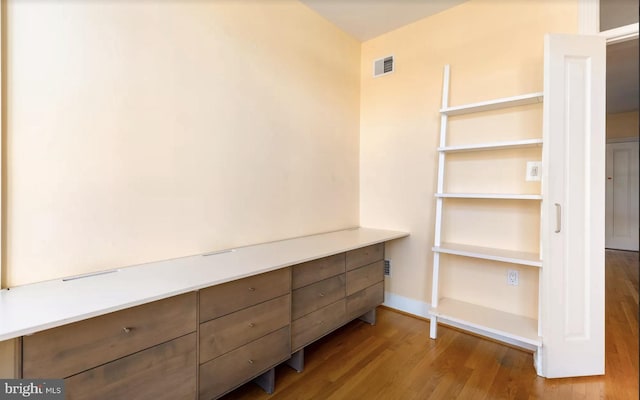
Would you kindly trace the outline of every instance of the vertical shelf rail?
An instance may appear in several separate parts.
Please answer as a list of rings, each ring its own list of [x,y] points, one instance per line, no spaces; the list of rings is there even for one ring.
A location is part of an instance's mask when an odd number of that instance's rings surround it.
[[[432,298],[431,307],[437,308],[439,299],[439,281],[440,253],[434,251],[432,283]],[[434,237],[434,246],[440,247],[441,243],[443,201],[443,197],[436,197],[436,204],[435,228]],[[444,187],[445,161],[446,153],[439,150],[438,161],[438,169],[437,188],[436,193],[444,193]],[[444,66],[443,79],[442,100],[441,109],[447,109],[449,104],[449,93],[450,67],[448,64]],[[440,130],[440,138],[439,147],[444,148],[447,144],[448,115],[445,113],[441,113]],[[436,339],[437,335],[437,318],[433,313],[430,317],[430,338]]]

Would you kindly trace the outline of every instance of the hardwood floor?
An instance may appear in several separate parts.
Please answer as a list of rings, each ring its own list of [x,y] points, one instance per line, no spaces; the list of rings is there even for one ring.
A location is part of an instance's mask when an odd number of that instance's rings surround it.
[[[444,327],[440,328],[437,342],[428,338],[428,322],[379,307],[377,326],[372,326],[360,321],[354,321],[330,335],[306,348],[304,372],[298,373],[286,366],[278,367],[276,373],[276,392],[269,396],[255,385],[247,384],[223,398],[227,400],[264,399],[276,400],[307,399],[403,399],[633,399],[638,400],[638,252],[606,251],[606,372],[605,376],[559,379],[545,379],[537,376],[533,367],[533,354]]]

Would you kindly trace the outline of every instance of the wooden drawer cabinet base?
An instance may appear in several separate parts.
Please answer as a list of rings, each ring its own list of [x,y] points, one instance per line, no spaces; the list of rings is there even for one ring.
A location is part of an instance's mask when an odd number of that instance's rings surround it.
[[[288,359],[290,355],[290,330],[288,326],[201,365],[199,371],[199,387],[200,400],[207,400],[216,398],[261,374],[265,371]]]
[[[199,321],[204,322],[265,301],[280,296],[290,293],[291,279],[290,267],[281,269],[249,277],[204,289],[200,291],[200,310]]]
[[[346,252],[346,270],[348,271],[383,259],[384,255],[384,243],[377,244]]]
[[[291,318],[294,320],[321,308],[336,301],[345,297],[345,283],[346,279],[344,274],[336,276],[293,291],[292,298],[292,307]]]
[[[277,298],[201,324],[199,333],[200,347],[200,363],[206,362],[243,345],[285,326],[289,325],[290,315],[290,300],[291,296],[289,294]]]
[[[275,367],[285,361],[301,371],[304,361],[304,347],[355,318],[361,317],[370,322],[375,321],[375,308],[384,301],[384,244],[381,243],[218,285],[192,292],[36,333],[22,338],[22,377],[27,378],[65,378],[68,400],[138,399],[143,400],[207,400],[217,398],[253,379],[270,393],[274,387]]]
[[[292,289],[297,289],[325,279],[345,272],[345,253],[335,255],[308,262],[294,266],[292,272]]]
[[[346,275],[346,294],[349,296],[355,293],[384,280],[384,261],[381,260],[374,263],[349,271]]]
[[[384,302],[384,285],[382,281],[378,283],[352,295],[347,298],[347,309],[346,313],[349,320],[357,318],[373,309]]]
[[[23,378],[64,378],[153,346],[196,331],[196,292],[181,295],[51,329],[23,337]]]
[[[65,380],[66,398],[70,400],[107,400],[122,399],[151,400],[193,400],[196,395],[196,332],[190,334],[156,346],[73,376]]]
[[[332,331],[346,322],[345,320],[346,302],[344,298],[334,303],[292,322],[291,328],[292,332],[292,349],[294,352],[306,345],[314,341],[327,333]]]

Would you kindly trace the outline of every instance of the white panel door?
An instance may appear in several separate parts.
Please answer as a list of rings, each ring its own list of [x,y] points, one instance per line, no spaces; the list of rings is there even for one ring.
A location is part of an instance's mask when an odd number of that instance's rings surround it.
[[[562,377],[604,374],[604,280],[605,142],[605,97],[606,43],[603,37],[572,35],[546,35],[545,48],[543,182],[542,243],[543,259],[540,318],[543,343],[537,366],[539,374],[546,377]]]
[[[639,231],[638,213],[639,205],[639,189],[638,180],[639,148],[637,140],[632,142],[610,143],[606,145],[606,227],[605,244],[606,248],[625,250],[638,251]]]

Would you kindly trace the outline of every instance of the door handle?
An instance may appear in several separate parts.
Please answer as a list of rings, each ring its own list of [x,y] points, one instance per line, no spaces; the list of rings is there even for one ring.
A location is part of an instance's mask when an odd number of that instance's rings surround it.
[[[556,211],[556,228],[555,233],[560,233],[561,229],[561,221],[562,215],[561,206],[559,203],[555,203]]]

